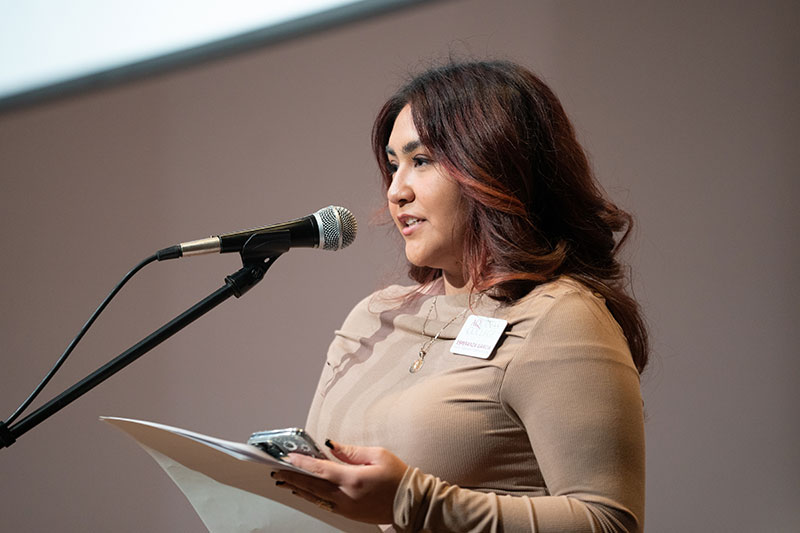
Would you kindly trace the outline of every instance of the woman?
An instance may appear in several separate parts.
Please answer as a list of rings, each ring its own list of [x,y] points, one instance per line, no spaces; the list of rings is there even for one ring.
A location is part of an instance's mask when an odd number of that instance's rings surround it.
[[[631,217],[604,198],[559,101],[543,82],[520,66],[505,61],[450,64],[415,77],[383,106],[373,129],[373,148],[382,172],[391,216],[404,239],[413,287],[389,287],[359,302],[335,336],[309,415],[307,430],[325,441],[340,463],[293,455],[292,462],[324,479],[283,472],[275,474],[278,484],[331,511],[365,522],[391,524],[398,531],[526,531],[549,532],[642,531],[644,506],[644,440],[639,375],[647,361],[646,332],[636,304],[625,292],[623,270],[614,255],[630,229]]]

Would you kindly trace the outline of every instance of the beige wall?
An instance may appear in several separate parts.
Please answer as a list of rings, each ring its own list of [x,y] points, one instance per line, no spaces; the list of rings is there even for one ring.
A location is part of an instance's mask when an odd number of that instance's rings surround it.
[[[541,72],[562,97],[610,194],[639,217],[638,233],[630,248],[637,290],[652,327],[654,358],[642,384],[648,411],[648,531],[796,531],[800,521],[797,387],[798,215],[798,9],[793,2],[550,2],[465,0],[444,2],[365,21],[222,61],[104,91],[0,115],[0,210],[3,232],[0,335],[0,415],[7,416],[39,380],[103,296],[131,265],[161,247],[198,237],[293,218],[334,202],[352,208],[362,229],[353,248],[334,254],[299,249],[279,259],[263,283],[240,300],[228,303],[0,452],[0,530],[11,531],[189,531],[203,528],[189,505],[150,459],[123,436],[96,421],[99,415],[119,415],[165,422],[232,439],[243,439],[255,429],[302,424],[331,333],[358,298],[401,274],[402,256],[389,228],[368,225],[372,212],[382,204],[367,140],[374,112],[407,71],[449,54],[511,57]],[[217,287],[238,265],[236,256],[215,256],[151,265],[116,299],[48,391],[50,397]]]

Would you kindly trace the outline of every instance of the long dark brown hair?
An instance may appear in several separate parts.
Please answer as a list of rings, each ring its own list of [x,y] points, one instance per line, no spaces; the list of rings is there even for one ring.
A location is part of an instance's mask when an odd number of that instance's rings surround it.
[[[633,217],[608,200],[596,181],[583,148],[578,142],[573,127],[555,94],[544,82],[527,69],[507,61],[451,63],[417,75],[386,102],[376,118],[372,135],[373,151],[379,163],[385,188],[391,184],[392,174],[385,151],[397,115],[408,104],[421,142],[463,192],[466,217],[463,265],[465,279],[471,280],[474,290],[508,302],[516,301],[540,284],[567,274],[605,297],[607,306],[626,336],[637,368],[641,373],[648,360],[647,331],[637,303],[627,292],[627,270],[617,259],[617,252],[630,233]],[[424,285],[441,276],[439,269],[410,265],[409,277]]]

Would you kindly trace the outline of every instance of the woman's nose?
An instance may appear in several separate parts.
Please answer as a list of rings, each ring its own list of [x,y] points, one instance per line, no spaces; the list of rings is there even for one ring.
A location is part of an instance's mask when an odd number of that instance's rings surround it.
[[[403,205],[414,200],[414,194],[407,173],[402,169],[398,169],[395,173],[392,181],[387,191],[387,197],[389,202],[399,205]]]

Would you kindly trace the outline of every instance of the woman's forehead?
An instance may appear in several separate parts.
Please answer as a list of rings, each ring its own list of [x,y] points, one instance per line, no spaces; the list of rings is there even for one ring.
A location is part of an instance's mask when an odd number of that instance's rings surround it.
[[[387,154],[396,155],[398,151],[407,154],[419,148],[421,145],[418,132],[414,123],[410,106],[406,105],[397,116],[394,122],[386,148]]]

